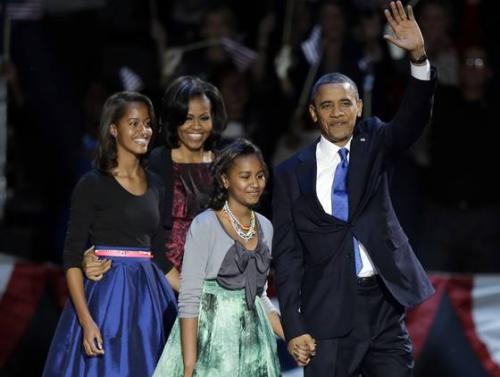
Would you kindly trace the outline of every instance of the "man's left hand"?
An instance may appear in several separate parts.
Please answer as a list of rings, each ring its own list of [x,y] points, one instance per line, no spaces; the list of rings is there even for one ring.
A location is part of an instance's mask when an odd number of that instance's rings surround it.
[[[412,56],[412,58],[417,59],[425,54],[424,41],[421,31],[415,19],[412,7],[408,4],[406,13],[401,1],[400,1],[390,3],[390,9],[385,9],[384,12],[386,18],[394,33],[393,35],[385,34],[384,38],[399,47],[409,52]]]

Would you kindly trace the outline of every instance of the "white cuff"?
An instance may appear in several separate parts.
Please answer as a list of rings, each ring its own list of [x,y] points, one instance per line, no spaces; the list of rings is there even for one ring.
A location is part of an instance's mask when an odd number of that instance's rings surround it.
[[[431,72],[429,60],[426,60],[424,65],[416,65],[410,62],[411,70],[411,75],[418,80],[429,81],[430,79]]]

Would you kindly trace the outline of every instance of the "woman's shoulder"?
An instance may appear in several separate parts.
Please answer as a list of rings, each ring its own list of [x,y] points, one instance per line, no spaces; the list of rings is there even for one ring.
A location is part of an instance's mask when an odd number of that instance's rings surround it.
[[[209,208],[203,211],[194,217],[192,221],[192,224],[196,224],[196,226],[205,227],[211,226],[217,219],[216,220],[216,215],[214,210]]]
[[[81,176],[78,181],[75,187],[82,187],[89,188],[102,183],[107,178],[106,174],[96,169],[92,169]]]
[[[171,159],[170,154],[171,150],[165,146],[164,145],[160,145],[151,150],[148,159],[150,163],[158,162],[159,161],[163,161]]]
[[[204,240],[213,239],[213,236],[216,231],[215,223],[217,219],[214,211],[210,209],[207,209],[194,217],[189,227],[189,233],[192,237],[196,237]]]
[[[150,169],[145,169],[145,171],[148,181],[149,185],[155,187],[159,187],[161,188],[163,184],[162,185],[162,180],[159,174],[155,172]]]
[[[73,192],[73,197],[80,197],[84,196],[85,197],[92,196],[97,193],[97,189],[102,187],[106,184],[108,177],[106,174],[96,169],[93,169],[88,172],[82,175],[74,187]]]
[[[163,180],[167,181],[169,176],[171,175],[172,165],[171,150],[164,146],[158,146],[152,150],[148,157],[148,161],[147,164],[148,170],[157,173]]]
[[[271,222],[268,218],[261,214],[257,212],[255,212],[256,215],[261,227],[269,229],[272,231],[273,227]]]
[[[257,217],[258,222],[261,228],[264,235],[264,237],[269,243],[272,242],[273,232],[273,227],[271,221],[261,214],[257,212],[255,212]]]

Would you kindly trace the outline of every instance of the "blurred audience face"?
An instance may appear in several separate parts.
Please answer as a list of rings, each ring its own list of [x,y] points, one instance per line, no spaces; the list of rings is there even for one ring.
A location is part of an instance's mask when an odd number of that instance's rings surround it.
[[[208,11],[204,17],[201,32],[202,37],[206,39],[212,39],[232,36],[235,32],[234,21],[234,16],[229,8],[219,8]]]
[[[187,117],[185,122],[177,128],[178,139],[181,146],[186,148],[191,151],[198,151],[202,149],[206,140],[210,136],[213,126],[211,107],[210,100],[205,96],[201,96],[197,97],[194,97],[189,101]]]
[[[227,73],[225,77],[222,78],[219,89],[220,89],[223,96],[226,107],[226,110],[229,120],[240,120],[243,118],[249,98],[249,93],[248,82],[244,74],[234,70]]]
[[[431,48],[440,46],[434,46],[434,44],[443,39],[449,37],[450,19],[450,15],[445,5],[438,2],[431,2],[429,3],[422,3],[423,7],[419,13],[419,18],[418,22],[426,42],[426,45],[430,45]]]
[[[94,139],[97,140],[99,132],[99,125],[102,108],[109,94],[108,90],[104,84],[100,82],[92,82],[87,89],[84,95],[82,107],[83,112],[85,132]]]
[[[229,8],[222,7],[222,8],[211,9],[204,15],[201,30],[201,35],[202,39],[210,39],[229,38],[235,34],[234,16],[232,12]],[[205,55],[209,62],[214,63],[220,63],[225,61],[228,59],[228,55],[222,46],[216,45],[206,49],[206,53]]]
[[[320,14],[320,24],[322,29],[323,37],[327,40],[340,40],[344,37],[345,27],[345,17],[343,9],[338,5],[334,3],[326,3],[321,7]]]
[[[293,27],[291,27],[291,45],[295,45],[299,43],[307,37],[309,33],[311,27],[312,21],[312,16],[309,8],[306,1],[299,1],[296,5],[294,14],[293,19]]]
[[[361,35],[363,42],[367,43],[369,42],[373,42],[381,40],[382,30],[382,24],[380,14],[373,12],[374,13],[367,14],[361,17],[360,23],[360,27]]]
[[[476,46],[472,46],[465,49],[460,64],[460,84],[463,89],[484,89],[492,77],[492,72],[489,66],[486,52],[482,47]]]
[[[320,86],[309,109],[311,117],[315,123],[318,123],[322,134],[326,139],[338,146],[344,146],[350,138],[353,132],[356,120],[361,115],[362,107],[362,101],[356,97],[355,90],[350,83],[346,83],[325,84]]]

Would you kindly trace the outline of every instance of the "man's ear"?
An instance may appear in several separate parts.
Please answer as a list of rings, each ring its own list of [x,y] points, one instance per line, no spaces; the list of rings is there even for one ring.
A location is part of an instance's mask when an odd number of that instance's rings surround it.
[[[358,99],[357,102],[357,116],[358,118],[361,117],[363,108],[363,101],[360,99]]]
[[[316,112],[316,110],[313,104],[309,104],[308,110],[312,120],[313,120],[314,123],[316,123],[318,119]]]

